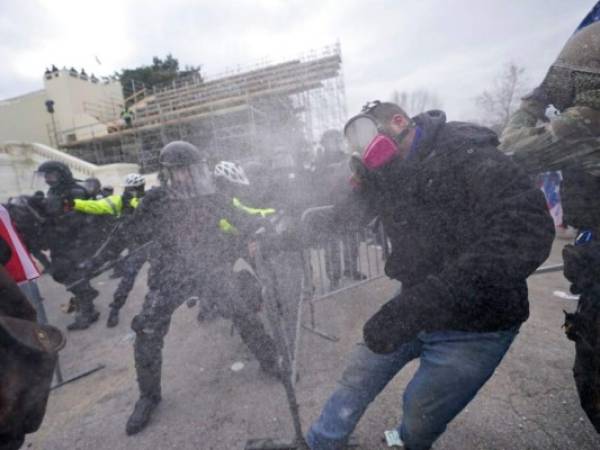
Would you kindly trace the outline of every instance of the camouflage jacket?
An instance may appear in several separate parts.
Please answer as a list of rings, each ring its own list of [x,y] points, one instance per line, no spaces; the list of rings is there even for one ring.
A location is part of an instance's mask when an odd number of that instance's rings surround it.
[[[574,106],[568,109],[548,123],[537,126],[537,118],[526,106],[526,101],[523,106],[512,115],[507,126],[502,134],[500,149],[505,152],[513,152],[513,159],[530,173],[534,173],[575,168],[580,169],[591,175],[600,176],[600,111],[586,106]]]
[[[563,222],[580,229],[600,229],[600,149],[600,109],[579,105],[567,109],[549,123],[537,125],[537,117],[528,106],[528,102],[524,101],[521,108],[513,114],[502,135],[500,149],[506,152],[513,152],[513,160],[531,174],[548,171],[561,170],[563,177],[561,185],[561,201],[563,208]]]

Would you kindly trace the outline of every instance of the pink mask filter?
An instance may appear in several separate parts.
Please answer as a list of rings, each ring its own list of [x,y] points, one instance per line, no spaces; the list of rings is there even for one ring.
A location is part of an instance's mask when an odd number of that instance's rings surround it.
[[[388,163],[398,155],[397,147],[394,141],[386,135],[378,134],[370,143],[367,147],[362,159],[366,167],[371,170],[379,168]]]

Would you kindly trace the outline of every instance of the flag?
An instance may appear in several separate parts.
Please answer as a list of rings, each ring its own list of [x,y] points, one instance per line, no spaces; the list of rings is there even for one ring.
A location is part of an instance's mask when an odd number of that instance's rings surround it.
[[[1,204],[0,206],[0,237],[5,240],[11,249],[12,253],[12,257],[5,267],[13,279],[18,283],[35,279],[39,277],[39,273],[28,252],[14,228],[8,212]]]
[[[578,31],[595,22],[600,20],[600,1],[598,1],[592,8],[576,29],[574,35]]]

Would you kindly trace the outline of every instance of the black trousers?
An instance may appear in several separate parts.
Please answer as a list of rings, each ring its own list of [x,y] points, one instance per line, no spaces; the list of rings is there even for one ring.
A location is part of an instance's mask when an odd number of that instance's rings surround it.
[[[122,276],[116,290],[113,295],[113,301],[110,305],[111,308],[120,309],[124,306],[129,295],[132,289],[138,274],[147,259],[147,253],[143,251],[133,254],[125,259],[120,266],[120,270],[122,271]]]
[[[161,390],[162,350],[165,337],[169,330],[172,314],[188,297],[195,296],[209,298],[214,302],[221,315],[232,320],[242,339],[257,359],[262,367],[268,370],[276,364],[277,354],[273,341],[267,333],[263,324],[253,308],[245,302],[240,294],[238,283],[230,265],[214,268],[200,277],[201,283],[191,275],[185,282],[165,279],[161,284],[153,282],[143,304],[142,311],[132,320],[132,328],[136,334],[134,349],[135,364],[141,397],[160,398]]]
[[[579,302],[577,312],[568,316],[565,324],[569,337],[575,341],[576,355],[573,370],[574,377],[581,405],[595,429],[600,434],[600,284],[582,293]]]

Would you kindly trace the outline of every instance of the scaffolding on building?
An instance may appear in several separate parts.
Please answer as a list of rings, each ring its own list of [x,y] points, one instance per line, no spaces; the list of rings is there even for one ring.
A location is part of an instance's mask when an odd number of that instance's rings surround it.
[[[115,114],[110,118],[110,107],[98,107],[107,131],[102,135],[91,134],[87,139],[66,140],[65,136],[76,134],[78,130],[61,131],[61,146],[80,158],[99,164],[118,162],[138,162],[144,172],[156,170],[159,150],[168,142],[175,140],[186,140],[207,151],[216,159],[275,161],[282,158],[290,160],[314,151],[324,130],[341,128],[346,117],[345,89],[343,79],[341,49],[339,43],[294,59],[231,72],[208,78],[193,78],[149,91],[145,89],[132,93],[138,101],[129,108],[133,113],[132,126],[126,126],[120,116]]]

